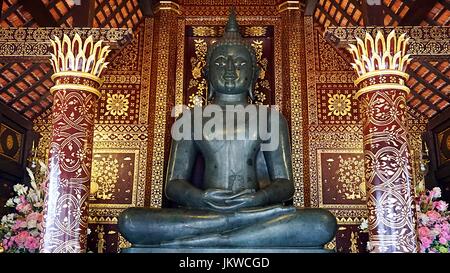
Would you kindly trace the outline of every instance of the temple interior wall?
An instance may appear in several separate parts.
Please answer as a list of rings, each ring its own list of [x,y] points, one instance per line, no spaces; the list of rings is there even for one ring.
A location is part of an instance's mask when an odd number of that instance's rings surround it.
[[[94,252],[114,252],[128,243],[119,235],[116,223],[118,214],[127,207],[136,206],[157,207],[164,206],[163,184],[170,141],[170,126],[173,121],[170,112],[173,105],[182,103],[189,105],[204,100],[207,94],[205,82],[201,73],[204,63],[206,45],[219,35],[226,20],[228,8],[220,6],[210,6],[195,8],[184,1],[186,5],[181,16],[146,18],[134,32],[134,39],[119,52],[115,53],[105,74],[98,106],[94,136],[94,155],[91,186],[88,249]],[[344,56],[326,43],[319,30],[315,29],[311,16],[304,19],[283,18],[273,5],[248,6],[244,3],[237,9],[244,36],[252,42],[257,51],[258,63],[264,72],[257,82],[256,94],[257,102],[264,104],[276,104],[289,120],[293,150],[293,166],[296,188],[294,204],[299,207],[321,207],[329,209],[337,216],[340,227],[336,239],[328,246],[343,252],[363,251],[367,235],[359,232],[358,226],[366,215],[366,199],[362,147],[362,127],[358,102],[354,97],[356,90],[353,83],[356,76]],[[411,117],[409,126],[415,173],[414,177],[417,181],[421,179],[418,166],[422,144],[420,136],[425,129],[425,121]],[[33,129],[41,134],[39,145],[42,159],[48,154],[51,115],[47,113],[36,120]],[[162,24],[169,22],[165,29],[171,34],[161,30]],[[165,50],[161,45],[169,43]]]

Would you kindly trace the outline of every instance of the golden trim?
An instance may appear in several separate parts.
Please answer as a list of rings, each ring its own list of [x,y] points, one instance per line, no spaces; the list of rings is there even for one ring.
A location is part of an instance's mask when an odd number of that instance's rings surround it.
[[[84,91],[89,92],[94,94],[99,98],[101,97],[101,93],[95,88],[89,86],[77,84],[58,84],[60,85],[56,85],[50,88],[50,93],[53,95],[56,91],[66,89],[70,89],[80,91]]]
[[[164,158],[166,126],[166,113],[168,106],[168,97],[169,75],[169,67],[171,58],[176,58],[176,53],[169,50],[171,42],[174,42],[170,38],[177,29],[176,22],[176,17],[171,13],[166,16],[161,16],[159,32],[157,37],[154,37],[154,41],[158,41],[154,45],[154,51],[156,51],[156,59],[158,66],[156,73],[155,96],[155,101],[153,133],[154,140],[151,154],[151,184],[150,207],[159,209],[162,205],[162,195],[164,191],[163,187],[164,183],[164,166],[165,158]]]
[[[299,10],[301,7],[300,1],[286,1],[278,5],[278,12],[281,13],[287,10]]]
[[[401,71],[395,70],[386,69],[384,70],[380,70],[372,71],[368,72],[357,78],[354,82],[355,85],[357,85],[362,81],[366,79],[374,76],[389,75],[396,75],[402,77],[406,80],[408,80],[409,76],[410,75],[406,73]]]
[[[52,80],[55,81],[55,78],[60,77],[64,77],[69,76],[85,78],[90,79],[96,82],[100,85],[104,84],[103,83],[103,80],[100,78],[87,72],[75,71],[62,71],[60,72],[54,73],[51,77]]]
[[[155,7],[155,13],[156,13],[162,10],[167,10],[176,12],[179,15],[181,15],[181,6],[178,4],[172,1],[159,1]]]
[[[51,46],[52,44],[54,54],[51,54],[50,62],[54,72],[69,71],[81,71],[93,74],[94,75],[100,76],[102,72],[107,66],[108,62],[104,62],[111,51],[108,46],[102,46],[102,40],[98,41],[94,44],[93,35],[89,36],[83,41],[77,32],[71,40],[65,33],[62,40],[55,36],[54,40],[50,40]]]
[[[183,42],[178,43],[177,50],[177,61],[176,76],[175,99],[175,105],[183,105],[184,81],[183,77],[184,75],[184,63],[185,53],[184,55],[185,47],[185,25],[186,27],[185,19],[178,19],[178,27],[177,40]],[[176,114],[177,118],[181,112],[176,107]]]
[[[406,54],[407,45],[410,38],[406,38],[406,33],[404,33],[397,38],[396,34],[394,29],[386,36],[378,30],[374,38],[370,33],[366,31],[364,41],[357,37],[356,38],[356,45],[349,44],[348,50],[351,54],[355,63],[351,64],[360,77],[366,73],[379,70],[378,68],[405,71],[407,64],[411,61],[410,54]]]
[[[395,89],[404,91],[408,94],[410,91],[410,90],[407,86],[395,83],[396,84],[390,83],[387,83],[383,84],[377,84],[369,86],[366,87],[359,90],[355,95],[355,99],[357,99],[363,94],[373,91],[389,89]]]

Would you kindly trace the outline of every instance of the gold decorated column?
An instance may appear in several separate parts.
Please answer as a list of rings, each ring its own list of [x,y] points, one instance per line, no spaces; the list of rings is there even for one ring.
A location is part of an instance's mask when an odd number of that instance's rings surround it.
[[[101,94],[98,90],[101,84],[100,74],[107,64],[104,60],[110,51],[107,46],[102,47],[102,40],[94,43],[91,35],[84,41],[76,34],[72,40],[65,34],[62,41],[57,37],[51,42],[54,50],[50,60],[54,70],[52,78],[55,84],[50,90],[54,98],[52,109],[52,131],[49,155],[49,172],[45,182],[46,188],[44,211],[44,228],[40,251],[50,253],[67,253],[86,252],[87,241],[88,199],[91,175],[93,142],[94,118],[97,105],[97,101]]]
[[[149,206],[155,208],[161,208],[162,202],[165,164],[168,163],[164,160],[169,156],[171,138],[170,129],[171,111],[175,104],[176,66],[177,43],[184,43],[184,41],[177,41],[177,18],[181,13],[181,6],[173,1],[160,1],[155,4],[153,42],[152,73],[152,86],[150,87],[151,99],[151,105],[155,114],[150,117],[149,122],[153,126],[149,129],[153,140],[149,161],[149,169],[151,173],[150,200]]]
[[[392,252],[416,252],[418,247],[416,233],[415,206],[413,196],[413,189],[410,150],[407,140],[406,113],[406,96],[410,89],[404,84],[409,76],[405,73],[406,67],[410,60],[406,52],[408,40],[403,33],[398,38],[394,30],[386,37],[379,31],[374,38],[367,32],[364,41],[356,37],[357,45],[350,45],[349,49],[354,59],[353,67],[357,72],[359,76],[355,83],[359,90],[356,95],[360,102],[363,121],[363,144],[365,160],[365,176],[368,193],[367,205],[369,212],[369,239],[371,252],[381,253]]]

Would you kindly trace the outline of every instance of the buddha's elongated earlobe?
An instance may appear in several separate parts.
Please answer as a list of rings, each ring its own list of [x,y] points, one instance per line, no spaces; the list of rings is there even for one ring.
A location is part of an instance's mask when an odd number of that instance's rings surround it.
[[[214,90],[212,85],[210,81],[207,82],[209,82],[208,87],[207,93],[208,93],[207,97],[208,101],[211,101],[213,99],[214,95]]]
[[[254,91],[257,79],[258,79],[260,71],[260,69],[257,65],[254,69],[253,78],[254,79],[250,86],[248,91],[248,95],[253,102],[255,99],[254,95]]]
[[[249,99],[250,97],[251,101],[254,101],[254,95],[253,91],[254,87],[255,84],[253,84],[257,81],[254,81],[249,88],[248,93]]]
[[[207,100],[210,101],[211,101],[214,96],[214,91],[210,80],[208,76],[210,76],[209,75],[207,67],[209,65],[207,61],[206,68],[205,66],[202,70],[203,77],[205,78],[208,83],[207,90],[206,89],[207,95]]]

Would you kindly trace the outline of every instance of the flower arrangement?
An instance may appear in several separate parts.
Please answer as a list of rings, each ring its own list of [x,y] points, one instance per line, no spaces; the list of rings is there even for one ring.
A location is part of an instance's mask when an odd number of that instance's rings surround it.
[[[35,253],[39,251],[39,245],[41,237],[41,233],[43,228],[43,219],[44,189],[43,182],[47,169],[44,163],[39,160],[39,166],[35,177],[31,169],[27,168],[27,171],[30,178],[30,187],[20,184],[14,185],[13,189],[16,195],[7,201],[5,207],[14,207],[16,212],[5,215],[1,218],[0,225],[0,247],[4,252],[15,253]]]
[[[448,207],[448,203],[437,199],[441,197],[441,188],[436,187],[431,190],[422,191],[417,199],[417,205],[418,231],[420,246],[420,252],[425,253],[448,253],[450,249],[450,213],[447,211]]]

